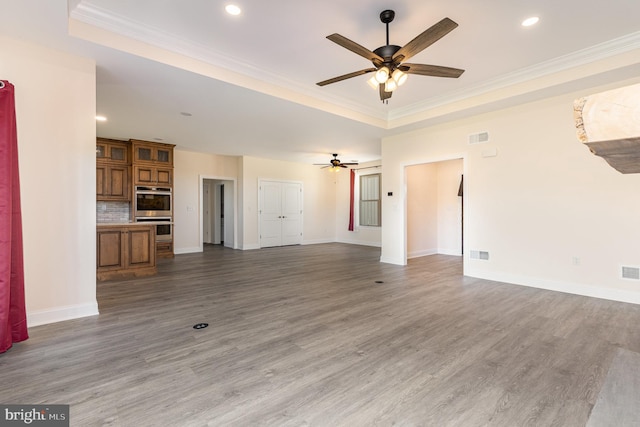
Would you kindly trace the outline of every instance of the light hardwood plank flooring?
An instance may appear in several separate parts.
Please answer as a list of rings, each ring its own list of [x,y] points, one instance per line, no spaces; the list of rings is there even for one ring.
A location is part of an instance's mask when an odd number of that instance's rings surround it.
[[[326,244],[241,251],[209,246],[203,253],[182,255],[160,262],[158,276],[100,283],[98,287],[99,316],[30,328],[30,339],[0,356],[0,403],[70,403],[72,426],[374,426],[585,426],[619,349],[640,354],[640,306],[462,277],[462,258],[438,255],[414,259],[405,267],[380,263],[378,248],[339,244]],[[206,321],[208,328],[194,331],[193,324]]]

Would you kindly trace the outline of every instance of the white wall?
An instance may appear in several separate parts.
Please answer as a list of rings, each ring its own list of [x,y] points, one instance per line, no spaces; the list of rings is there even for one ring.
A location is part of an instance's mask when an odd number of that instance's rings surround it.
[[[399,264],[406,264],[404,169],[406,165],[459,158],[464,158],[465,194],[465,275],[625,301],[640,303],[640,282],[620,279],[620,265],[640,266],[640,174],[623,175],[608,166],[604,160],[591,154],[586,146],[578,142],[575,131],[572,105],[574,99],[604,90],[637,82],[638,79],[580,91],[387,138],[382,142],[382,154],[385,167],[384,192],[394,191],[394,198],[383,198],[382,261]],[[469,146],[467,135],[488,130],[491,142]],[[468,259],[469,250],[489,251],[489,261]],[[482,157],[491,149],[497,149],[496,157]]]
[[[176,147],[174,155],[174,250],[176,254],[201,251],[200,240],[201,236],[200,199],[200,185],[201,177],[222,179],[227,178],[235,178],[237,183],[239,157],[215,155],[186,151]]]
[[[337,242],[380,247],[381,227],[362,227],[357,225],[358,217],[357,209],[358,197],[356,193],[355,208],[356,206],[354,231],[348,231],[349,219],[350,197],[350,174],[349,170],[345,169],[337,173],[328,171],[328,169],[323,169],[328,174],[333,177],[333,181],[335,186],[335,198],[336,202],[335,221],[336,225],[335,234]],[[380,173],[382,177],[383,184],[385,178],[380,161],[360,163],[356,168],[356,187],[360,175]],[[381,220],[383,224],[385,220],[383,215]]]
[[[97,314],[96,289],[96,244],[95,147],[96,130],[95,63],[91,60],[74,56],[10,38],[0,37],[0,76],[15,85],[19,162],[21,186],[24,251],[26,306],[29,326]]]
[[[242,190],[241,199],[243,220],[242,235],[242,249],[259,249],[258,219],[258,179],[290,181],[300,181],[303,185],[303,244],[330,242],[335,241],[335,187],[332,183],[332,175],[317,166],[244,156],[242,162]]]

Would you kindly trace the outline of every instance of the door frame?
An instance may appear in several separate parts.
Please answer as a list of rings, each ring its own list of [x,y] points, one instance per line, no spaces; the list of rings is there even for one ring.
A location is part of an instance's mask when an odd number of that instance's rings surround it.
[[[233,197],[232,210],[233,208],[233,249],[238,249],[238,203],[237,178],[233,177],[228,177],[213,175],[199,175],[199,234],[198,238],[200,251],[202,252],[204,248],[203,242],[204,224],[204,180],[228,181],[232,183]]]
[[[408,208],[407,191],[407,167],[416,166],[426,164],[434,164],[454,160],[462,160],[462,176],[468,176],[468,161],[466,153],[459,153],[455,154],[451,154],[437,157],[421,159],[414,161],[402,164],[403,180],[403,201],[404,205],[403,232],[403,248],[404,252],[403,257],[404,261],[403,265],[407,265],[408,257],[407,239],[408,229],[408,223],[407,212]],[[464,198],[461,208],[462,219],[461,224],[462,233],[461,238],[461,244],[466,241],[466,237],[469,231],[467,221],[464,221],[464,218],[468,217],[468,203],[464,203]],[[465,261],[468,252],[463,244],[461,257],[463,262],[463,274],[466,274],[467,263]],[[463,181],[463,197],[468,198],[468,189],[467,191],[468,182]]]

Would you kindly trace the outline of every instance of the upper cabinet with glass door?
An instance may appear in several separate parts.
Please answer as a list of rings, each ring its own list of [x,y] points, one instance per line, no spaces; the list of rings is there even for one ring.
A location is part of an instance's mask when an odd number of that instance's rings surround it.
[[[97,138],[96,143],[96,161],[105,161],[110,163],[129,164],[130,160],[129,154],[130,144],[126,141],[115,140],[102,138]]]
[[[174,145],[168,144],[130,139],[133,148],[134,163],[147,163],[166,166],[173,166],[173,153]]]

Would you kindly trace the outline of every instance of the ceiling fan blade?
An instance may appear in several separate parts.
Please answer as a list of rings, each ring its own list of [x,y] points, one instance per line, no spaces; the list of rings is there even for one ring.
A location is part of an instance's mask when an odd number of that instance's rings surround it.
[[[392,92],[387,92],[383,89],[385,89],[385,85],[386,84],[382,83],[379,85],[379,89],[380,99],[383,101],[392,97]]]
[[[340,76],[336,77],[323,81],[317,83],[318,86],[323,86],[344,80],[366,74],[371,72],[376,71],[376,68],[368,68]]]
[[[358,163],[341,163],[341,165],[345,165],[349,166],[358,165]]]
[[[385,60],[378,55],[366,48],[339,34],[335,33],[326,37],[326,38],[343,47],[373,62],[377,62],[381,63]]]
[[[415,74],[429,76],[441,77],[458,78],[463,74],[465,70],[461,69],[454,68],[441,66],[421,64],[413,64],[403,63],[399,68],[403,71],[408,74]]]
[[[397,62],[401,62],[410,58],[436,42],[458,26],[457,23],[448,18],[444,18],[439,22],[434,25],[420,34],[396,52],[392,59]]]

